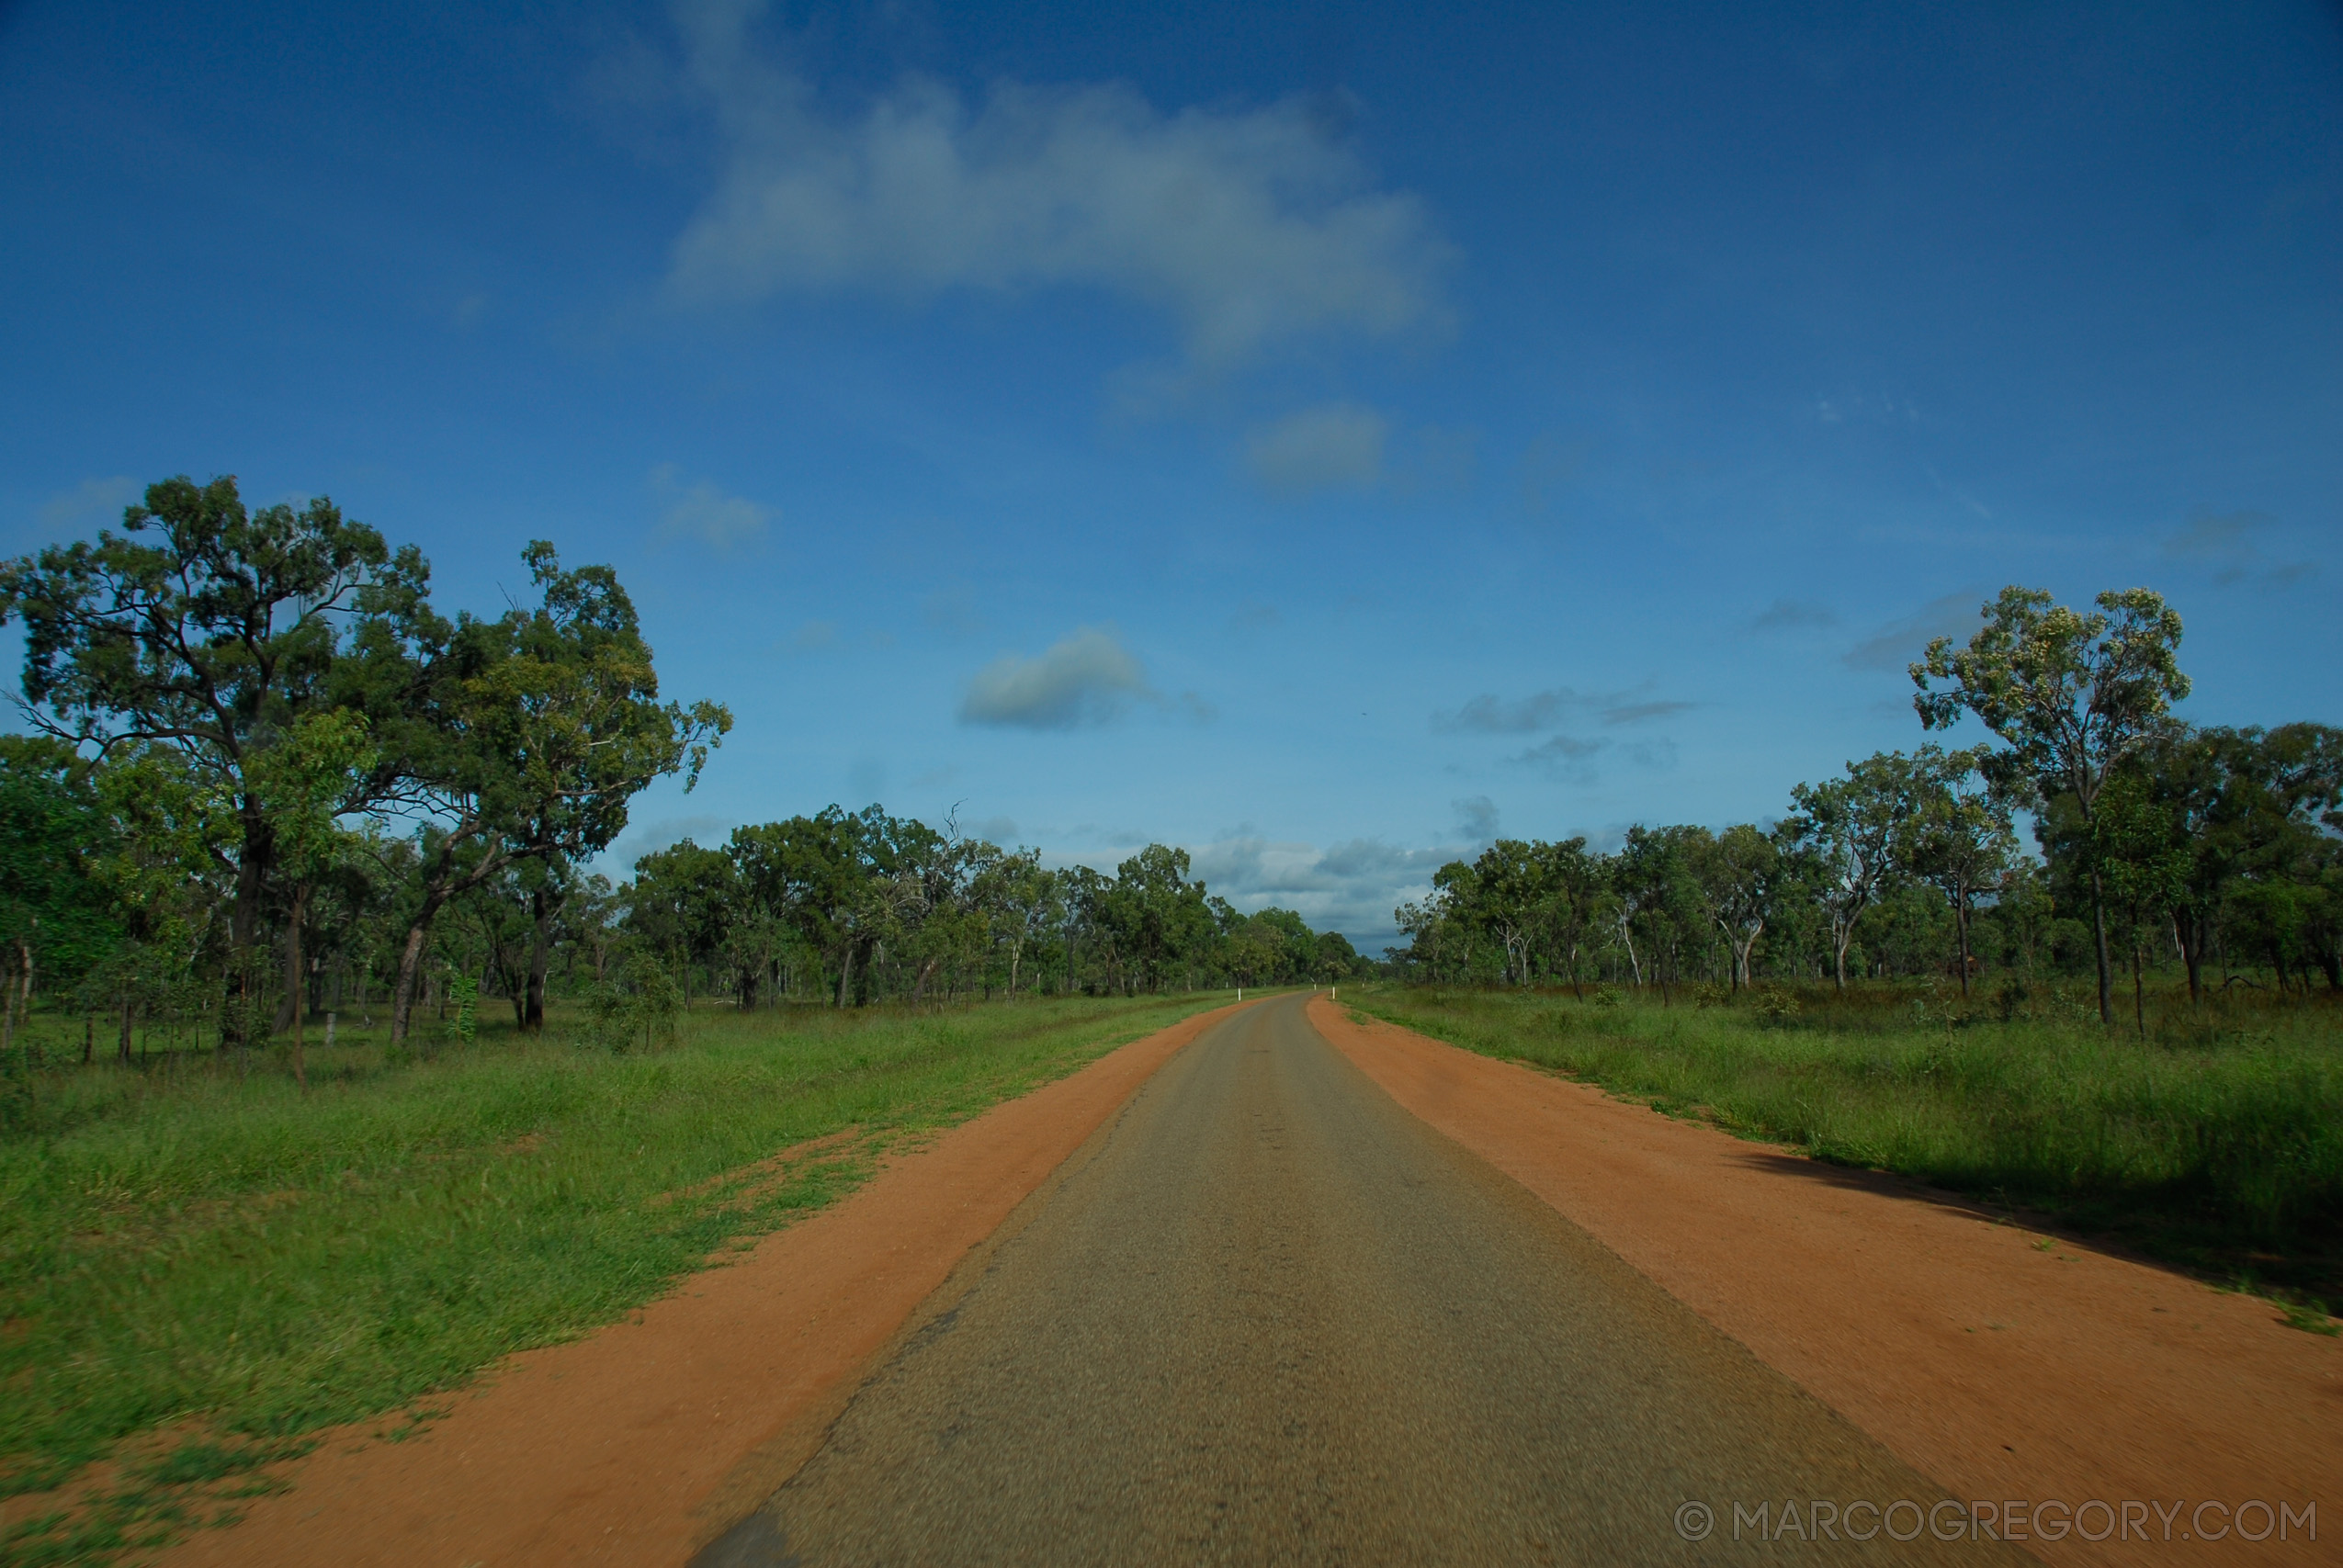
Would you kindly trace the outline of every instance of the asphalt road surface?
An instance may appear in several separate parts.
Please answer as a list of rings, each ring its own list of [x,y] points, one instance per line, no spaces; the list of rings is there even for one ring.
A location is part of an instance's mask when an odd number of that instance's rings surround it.
[[[1234,1014],[1175,1057],[1030,1201],[868,1378],[812,1459],[759,1511],[699,1554],[698,1568],[806,1564],[1451,1562],[2016,1562],[2015,1549],[1984,1541],[1896,1540],[1853,1502],[1939,1504],[1943,1494],[1505,1178],[1402,1111],[1316,1033],[1297,996]],[[1746,1517],[1736,1540],[1733,1504],[1768,1507],[1765,1543]],[[1885,1520],[1897,1535],[1915,1529],[1918,1509],[1895,1509]],[[1794,1501],[1799,1535],[1783,1533],[1783,1504]]]

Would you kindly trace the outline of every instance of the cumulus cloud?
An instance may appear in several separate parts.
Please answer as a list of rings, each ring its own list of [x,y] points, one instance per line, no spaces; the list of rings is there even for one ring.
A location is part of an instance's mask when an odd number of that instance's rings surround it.
[[[1355,839],[1324,848],[1243,833],[1190,849],[1192,866],[1214,891],[1248,913],[1271,905],[1295,909],[1316,928],[1340,930],[1364,952],[1372,953],[1398,940],[1392,912],[1399,904],[1429,894],[1432,876],[1442,864],[1477,852],[1474,845],[1459,843],[1409,850],[1375,839]]]
[[[1299,411],[1252,432],[1248,443],[1248,463],[1255,479],[1273,493],[1295,498],[1319,491],[1369,488],[1382,477],[1388,424],[1375,410],[1353,403],[1335,403]]]
[[[1628,725],[1672,716],[1699,706],[1691,701],[1650,698],[1648,684],[1619,692],[1597,693],[1559,686],[1510,701],[1490,694],[1477,694],[1454,710],[1432,715],[1432,728],[1447,732],[1523,733],[1547,728],[1571,716],[1591,716],[1608,726]]]
[[[2171,558],[2205,561],[2213,565],[2215,582],[2233,586],[2251,580],[2272,585],[2283,585],[2315,574],[2315,566],[2313,562],[2270,563],[2256,541],[2275,521],[2267,514],[2248,510],[2226,513],[2197,513],[2186,526],[2165,540],[2165,553]]]
[[[662,464],[652,469],[649,483],[661,504],[660,529],[664,536],[692,537],[720,552],[762,539],[772,516],[770,509],[746,499],[727,493],[708,482],[682,485],[673,464]]]
[[[685,299],[752,299],[790,290],[876,289],[917,298],[962,289],[1003,294],[1059,286],[1103,290],[1167,312],[1177,323],[1190,364],[1212,370],[1239,365],[1280,340],[1330,333],[1387,336],[1437,323],[1445,316],[1439,280],[1451,254],[1417,197],[1377,188],[1364,164],[1298,100],[1251,110],[1194,108],[1165,115],[1127,86],[1040,87],[1002,82],[975,107],[938,82],[911,79],[851,114],[823,105],[809,84],[764,56],[748,36],[761,5],[699,4],[680,12],[690,75],[725,138],[725,164],[716,189],[674,243],[670,286]]]
[[[1006,653],[977,673],[968,685],[959,715],[964,723],[1036,729],[1070,729],[1109,723],[1122,716],[1133,701],[1151,694],[1139,662],[1109,629],[1084,626],[1034,659]]]
[[[119,522],[119,512],[140,497],[142,488],[129,475],[86,479],[74,489],[51,497],[39,507],[40,521],[48,528],[60,531],[99,519]]]
[[[1938,636],[1964,638],[1977,627],[1984,597],[1981,590],[1968,589],[1936,599],[1916,612],[1884,626],[1841,656],[1841,662],[1854,671],[1903,672]]]

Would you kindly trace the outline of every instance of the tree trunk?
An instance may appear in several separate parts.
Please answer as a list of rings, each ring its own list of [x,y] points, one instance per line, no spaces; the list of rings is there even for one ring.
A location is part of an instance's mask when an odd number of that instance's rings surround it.
[[[2202,1005],[2202,981],[2201,975],[2203,942],[2203,929],[2201,923],[2193,919],[2184,922],[2177,912],[2172,917],[2175,940],[2184,962],[2192,1008]]]
[[[1968,997],[1971,962],[1966,889],[1962,889],[1955,905],[1961,993],[1964,1000]]]
[[[423,952],[432,920],[436,918],[441,901],[427,897],[402,944],[393,998],[390,1044],[395,1049],[404,1044],[408,1034]]]
[[[2103,1027],[2112,1027],[2111,967],[2105,916],[2105,904],[2102,877],[2095,866],[2090,880],[2093,899],[2094,931],[2100,1009]]]
[[[118,1060],[122,1066],[128,1067],[131,1061],[132,1003],[126,989],[120,996],[119,1024],[118,1042]]]
[[[545,1021],[544,999],[550,953],[550,929],[555,911],[555,902],[542,887],[531,891],[533,926],[531,953],[526,983],[526,1001],[523,1027],[529,1032],[542,1032]]]
[[[232,1039],[240,1049],[248,1045],[253,1027],[252,1009],[260,913],[273,852],[273,831],[258,803],[247,795],[240,807],[243,842],[237,862],[236,890],[231,911],[231,970],[228,991],[238,1004],[223,1010],[223,1039]]]
[[[846,1008],[854,965],[856,943],[849,941],[844,947],[837,995],[836,1007],[842,1010]]]
[[[2135,1027],[2138,1037],[2145,1042],[2143,958],[2143,946],[2135,937],[2133,955],[2135,1009]]]

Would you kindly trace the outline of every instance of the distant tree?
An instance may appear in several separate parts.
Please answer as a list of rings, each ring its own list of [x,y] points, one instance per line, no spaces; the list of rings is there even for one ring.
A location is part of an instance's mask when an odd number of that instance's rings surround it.
[[[2144,959],[2150,931],[2185,900],[2190,863],[2184,819],[2170,799],[2162,797],[2147,771],[2134,764],[2118,768],[2107,780],[2088,825],[2084,852],[2097,884],[2122,918],[2131,950],[2137,1033],[2145,1039]]]
[[[1649,959],[1651,978],[1661,987],[1663,1001],[1668,1000],[1670,981],[1676,976],[1686,924],[1703,924],[1691,860],[1696,847],[1709,837],[1703,829],[1683,826],[1657,828],[1631,826],[1613,863],[1612,892],[1616,899],[1618,928],[1640,984],[1644,983],[1644,959]],[[1639,926],[1646,941],[1640,955],[1634,944],[1634,935]]]
[[[1961,992],[1967,995],[1972,964],[1970,928],[1975,898],[1996,887],[2019,853],[2008,803],[1981,775],[1982,754],[1976,750],[1948,751],[1924,744],[1913,758],[1913,809],[1899,828],[1900,839],[1892,856],[1944,895],[1953,912]]]
[[[1008,990],[1017,992],[1027,952],[1043,942],[1063,922],[1064,892],[1058,874],[1041,865],[1038,850],[1023,849],[1001,858],[988,870],[979,894],[999,914],[1001,934],[1009,953]]]
[[[1316,953],[1314,968],[1317,976],[1331,984],[1353,976],[1360,968],[1361,961],[1353,944],[1341,932],[1330,931],[1317,934],[1315,941]]]
[[[1940,637],[1908,671],[1916,686],[1915,706],[1928,728],[1948,728],[1972,713],[2008,747],[1989,760],[1999,782],[2042,798],[2070,795],[2086,826],[2111,771],[2162,728],[2171,704],[2187,696],[2190,683],[2177,663],[2182,623],[2158,594],[2145,589],[2102,592],[2094,614],[2083,615],[2055,604],[2047,592],[2010,586],[1982,611],[1986,624],[1962,649]],[[2088,877],[2102,1025],[2113,1022],[2104,876],[2094,868]]]
[[[1915,807],[1918,789],[1912,760],[1896,752],[1882,752],[1849,765],[1846,775],[1817,785],[1799,784],[1793,790],[1794,841],[1810,854],[1820,874],[1819,897],[1829,919],[1836,985],[1844,988],[1847,956],[1859,919],[1885,891],[1896,871],[1894,852]]]
[[[1519,987],[1531,983],[1532,950],[1554,888],[1553,867],[1536,846],[1522,840],[1499,840],[1466,867],[1458,863],[1435,874],[1435,886],[1445,886],[1452,894],[1456,915],[1493,940],[1505,955],[1505,977]]]
[[[1749,984],[1751,952],[1766,928],[1782,877],[1781,857],[1774,840],[1750,824],[1728,827],[1723,833],[1692,847],[1692,869],[1706,914],[1726,939],[1731,957],[1730,984],[1737,989]]]
[[[1533,841],[1532,850],[1542,868],[1537,884],[1541,896],[1533,912],[1534,944],[1544,953],[1548,972],[1566,975],[1576,995],[1580,992],[1580,959],[1590,932],[1595,929],[1605,893],[1605,874],[1600,857],[1589,853],[1582,835],[1556,842]]]
[[[1190,859],[1185,850],[1152,843],[1119,865],[1111,889],[1105,889],[1101,909],[1115,935],[1116,947],[1134,964],[1138,982],[1151,990],[1160,988],[1169,969],[1203,947],[1215,931],[1203,881],[1189,881]]]
[[[688,838],[671,847],[647,854],[637,861],[628,919],[628,929],[663,959],[677,978],[686,1010],[690,1003],[689,974],[694,965],[712,968],[731,940],[733,929],[742,915],[741,882],[732,858],[720,850],[701,848]]]

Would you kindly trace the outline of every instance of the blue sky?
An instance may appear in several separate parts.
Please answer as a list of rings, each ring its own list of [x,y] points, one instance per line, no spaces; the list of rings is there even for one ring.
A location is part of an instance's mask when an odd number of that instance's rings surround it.
[[[2183,611],[2199,722],[2343,721],[2343,620],[2331,613],[2343,539],[2343,23],[2331,5],[1771,6],[118,6],[85,0],[0,10],[0,550],[93,531],[153,478],[235,472],[256,500],[322,494],[431,556],[444,601],[492,608],[532,536],[617,566],[641,604],[670,694],[727,701],[740,723],[697,793],[647,795],[617,855],[836,802],[888,807],[1104,865],[1151,839],[1180,843],[1241,908],[1276,901],[1379,947],[1394,904],[1489,835],[1613,837],[1632,821],[1762,819],[1849,758],[1919,740],[1902,664],[2009,581],[2070,598],[2144,582]]]

